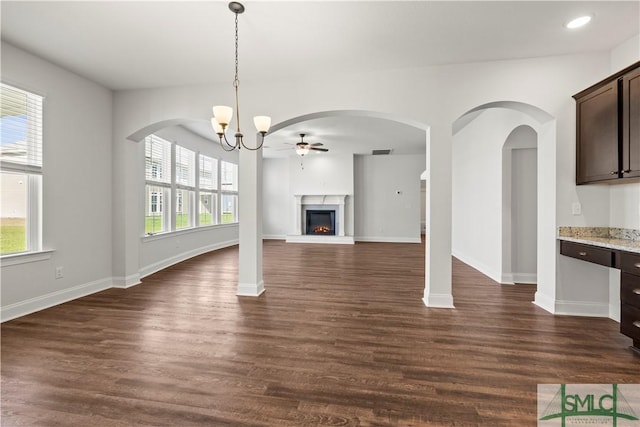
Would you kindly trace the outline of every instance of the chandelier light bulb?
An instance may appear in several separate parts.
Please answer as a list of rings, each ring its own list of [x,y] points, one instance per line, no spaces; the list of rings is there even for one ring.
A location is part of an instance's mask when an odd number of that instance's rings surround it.
[[[228,106],[213,106],[213,114],[215,119],[223,128],[229,125],[231,121],[233,114],[233,108]]]
[[[269,129],[271,124],[271,118],[268,116],[258,116],[254,117],[254,124],[258,132],[264,133],[268,132]]]
[[[220,135],[224,134],[224,130],[220,124],[217,121],[214,116],[214,118],[211,118],[211,123],[215,133],[219,135]]]

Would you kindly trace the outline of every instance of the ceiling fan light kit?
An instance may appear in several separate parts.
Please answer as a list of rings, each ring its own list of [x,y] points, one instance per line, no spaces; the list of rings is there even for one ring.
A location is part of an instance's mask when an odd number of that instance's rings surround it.
[[[236,129],[235,138],[235,143],[231,144],[227,139],[225,131],[232,121],[233,115],[233,108],[228,106],[214,106],[211,122],[214,132],[218,135],[221,147],[226,151],[232,151],[235,149],[245,148],[251,150],[258,150],[262,148],[265,137],[271,125],[271,118],[267,116],[258,116],[254,117],[254,124],[260,136],[259,146],[251,147],[245,145],[240,127],[239,96],[238,59],[238,15],[245,11],[245,7],[240,2],[230,2],[228,6],[231,11],[235,14],[235,76],[233,84],[235,93]]]
[[[297,154],[301,156],[308,154],[310,150],[328,152],[329,150],[325,148],[317,148],[323,145],[322,143],[309,143],[304,141],[305,133],[299,134],[301,138],[300,142],[296,143],[296,147],[295,149]]]

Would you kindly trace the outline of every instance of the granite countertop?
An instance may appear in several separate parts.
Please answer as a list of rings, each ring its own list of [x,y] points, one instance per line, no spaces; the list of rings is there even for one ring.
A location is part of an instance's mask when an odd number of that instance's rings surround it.
[[[640,253],[640,230],[604,227],[559,227],[558,232],[558,239],[612,249],[620,250],[637,253]]]

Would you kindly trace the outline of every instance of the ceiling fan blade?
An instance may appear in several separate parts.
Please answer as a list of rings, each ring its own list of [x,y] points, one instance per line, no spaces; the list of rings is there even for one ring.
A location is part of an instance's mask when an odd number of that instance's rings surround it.
[[[320,151],[324,152],[328,152],[329,150],[325,148],[319,148],[313,147],[309,147],[310,150]]]
[[[319,143],[311,143],[310,146],[312,147],[323,146],[323,143],[317,142]]]

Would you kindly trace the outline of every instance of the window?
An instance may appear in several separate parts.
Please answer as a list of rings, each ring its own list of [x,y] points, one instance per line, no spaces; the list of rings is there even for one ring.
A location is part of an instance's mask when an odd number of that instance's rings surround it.
[[[189,228],[195,225],[194,216],[195,186],[195,152],[194,152],[176,144],[175,151],[175,167],[176,195],[176,212],[175,229]]]
[[[223,162],[170,142],[155,135],[145,138],[145,163],[146,171],[145,194],[145,234],[149,235],[200,226],[237,222],[238,186],[238,168],[235,163]]]
[[[231,163],[223,161],[220,162],[221,174],[221,188],[222,192],[221,197],[221,223],[229,223],[238,222],[238,165]]]
[[[198,207],[199,223],[200,226],[218,224],[217,207],[217,198],[218,165],[217,160],[201,154],[199,156],[199,203]]]
[[[163,201],[170,200],[171,184],[171,143],[154,135],[145,138],[145,170],[146,182],[145,191],[146,195],[145,200],[145,234],[154,234],[170,230],[170,211]]]
[[[0,82],[0,167],[1,171],[0,228],[0,255],[40,251],[42,247],[41,217],[42,193],[42,109],[43,101],[42,97]]]

